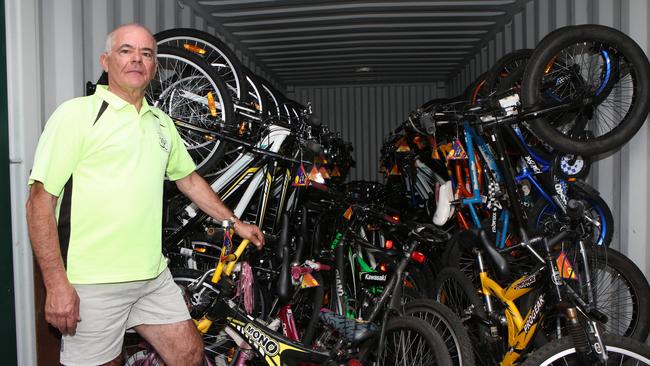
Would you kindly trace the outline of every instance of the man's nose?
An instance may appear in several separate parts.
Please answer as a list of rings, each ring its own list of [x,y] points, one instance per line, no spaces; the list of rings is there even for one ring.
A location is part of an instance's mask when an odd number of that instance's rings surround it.
[[[131,61],[134,62],[142,62],[143,56],[139,53],[141,52],[133,52],[132,54]]]

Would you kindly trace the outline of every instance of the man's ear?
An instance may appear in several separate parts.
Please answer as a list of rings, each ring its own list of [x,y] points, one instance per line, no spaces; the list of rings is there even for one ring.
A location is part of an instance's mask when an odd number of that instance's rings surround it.
[[[108,72],[107,58],[108,56],[106,52],[102,52],[104,53],[101,53],[99,58],[100,64],[102,67],[104,71]]]

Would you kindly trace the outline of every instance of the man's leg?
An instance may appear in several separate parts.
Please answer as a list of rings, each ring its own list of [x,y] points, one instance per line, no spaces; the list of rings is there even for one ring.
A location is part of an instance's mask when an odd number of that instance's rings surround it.
[[[150,281],[145,292],[142,296],[133,306],[127,322],[127,328],[133,328],[148,342],[153,346],[156,351],[162,358],[167,366],[186,365],[201,365],[204,351],[202,338],[191,318],[181,290],[174,281],[169,270],[165,269],[158,277]]]
[[[201,336],[192,320],[188,320],[170,324],[145,324],[139,325],[134,328],[145,340],[151,344],[164,361],[167,366],[185,365],[190,366],[197,366],[202,365],[204,352],[203,349],[203,342]]]
[[[122,354],[120,354],[113,360],[109,362],[102,365],[100,366],[121,366],[124,364],[124,360],[123,359]]]

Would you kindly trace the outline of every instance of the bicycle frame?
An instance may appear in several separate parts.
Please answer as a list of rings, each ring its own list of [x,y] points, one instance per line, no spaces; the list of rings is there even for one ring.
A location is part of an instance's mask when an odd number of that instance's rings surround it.
[[[480,252],[477,255],[480,269],[479,275],[482,292],[486,300],[486,304],[488,309],[488,313],[493,313],[491,298],[493,296],[497,297],[506,307],[505,315],[508,332],[508,344],[509,350],[504,357],[501,363],[502,366],[513,365],[528,345],[535,334],[538,324],[543,320],[544,314],[542,307],[546,302],[546,292],[542,291],[536,299],[533,307],[528,312],[524,318],[520,311],[514,303],[514,301],[539,287],[538,280],[544,276],[545,266],[530,274],[522,277],[512,283],[504,289],[498,283],[491,279],[485,270]],[[546,284],[543,283],[540,287],[545,288]]]
[[[268,133],[255,145],[256,151],[263,155],[262,159],[256,159],[257,154],[253,152],[242,152],[215,181],[211,182],[211,187],[227,204],[231,204],[235,197],[235,192],[243,192],[234,206],[233,210],[236,215],[241,217],[249,206],[256,193],[261,190],[260,201],[255,223],[259,226],[263,225],[266,214],[266,210],[274,180],[270,170],[277,168],[277,162],[272,158],[283,158],[278,153],[286,139],[290,134],[290,129],[281,126],[271,125]],[[174,245],[180,242],[189,231],[197,224],[207,219],[207,215],[201,214],[196,204],[190,203],[181,209],[179,216],[181,220],[181,226],[165,237],[165,246]],[[289,172],[278,176],[284,178],[277,211],[281,212],[286,201],[289,177]],[[273,221],[277,224],[278,218]]]

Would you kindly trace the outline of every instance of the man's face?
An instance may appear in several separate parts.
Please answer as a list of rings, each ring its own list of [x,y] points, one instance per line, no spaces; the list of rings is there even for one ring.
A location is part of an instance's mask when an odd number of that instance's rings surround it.
[[[112,48],[110,53],[101,55],[100,61],[104,70],[108,72],[109,78],[109,86],[113,88],[119,88],[125,90],[138,90],[143,91],[155,74],[156,68],[155,41],[149,32],[141,27],[133,26],[125,26],[115,31],[114,35]]]

